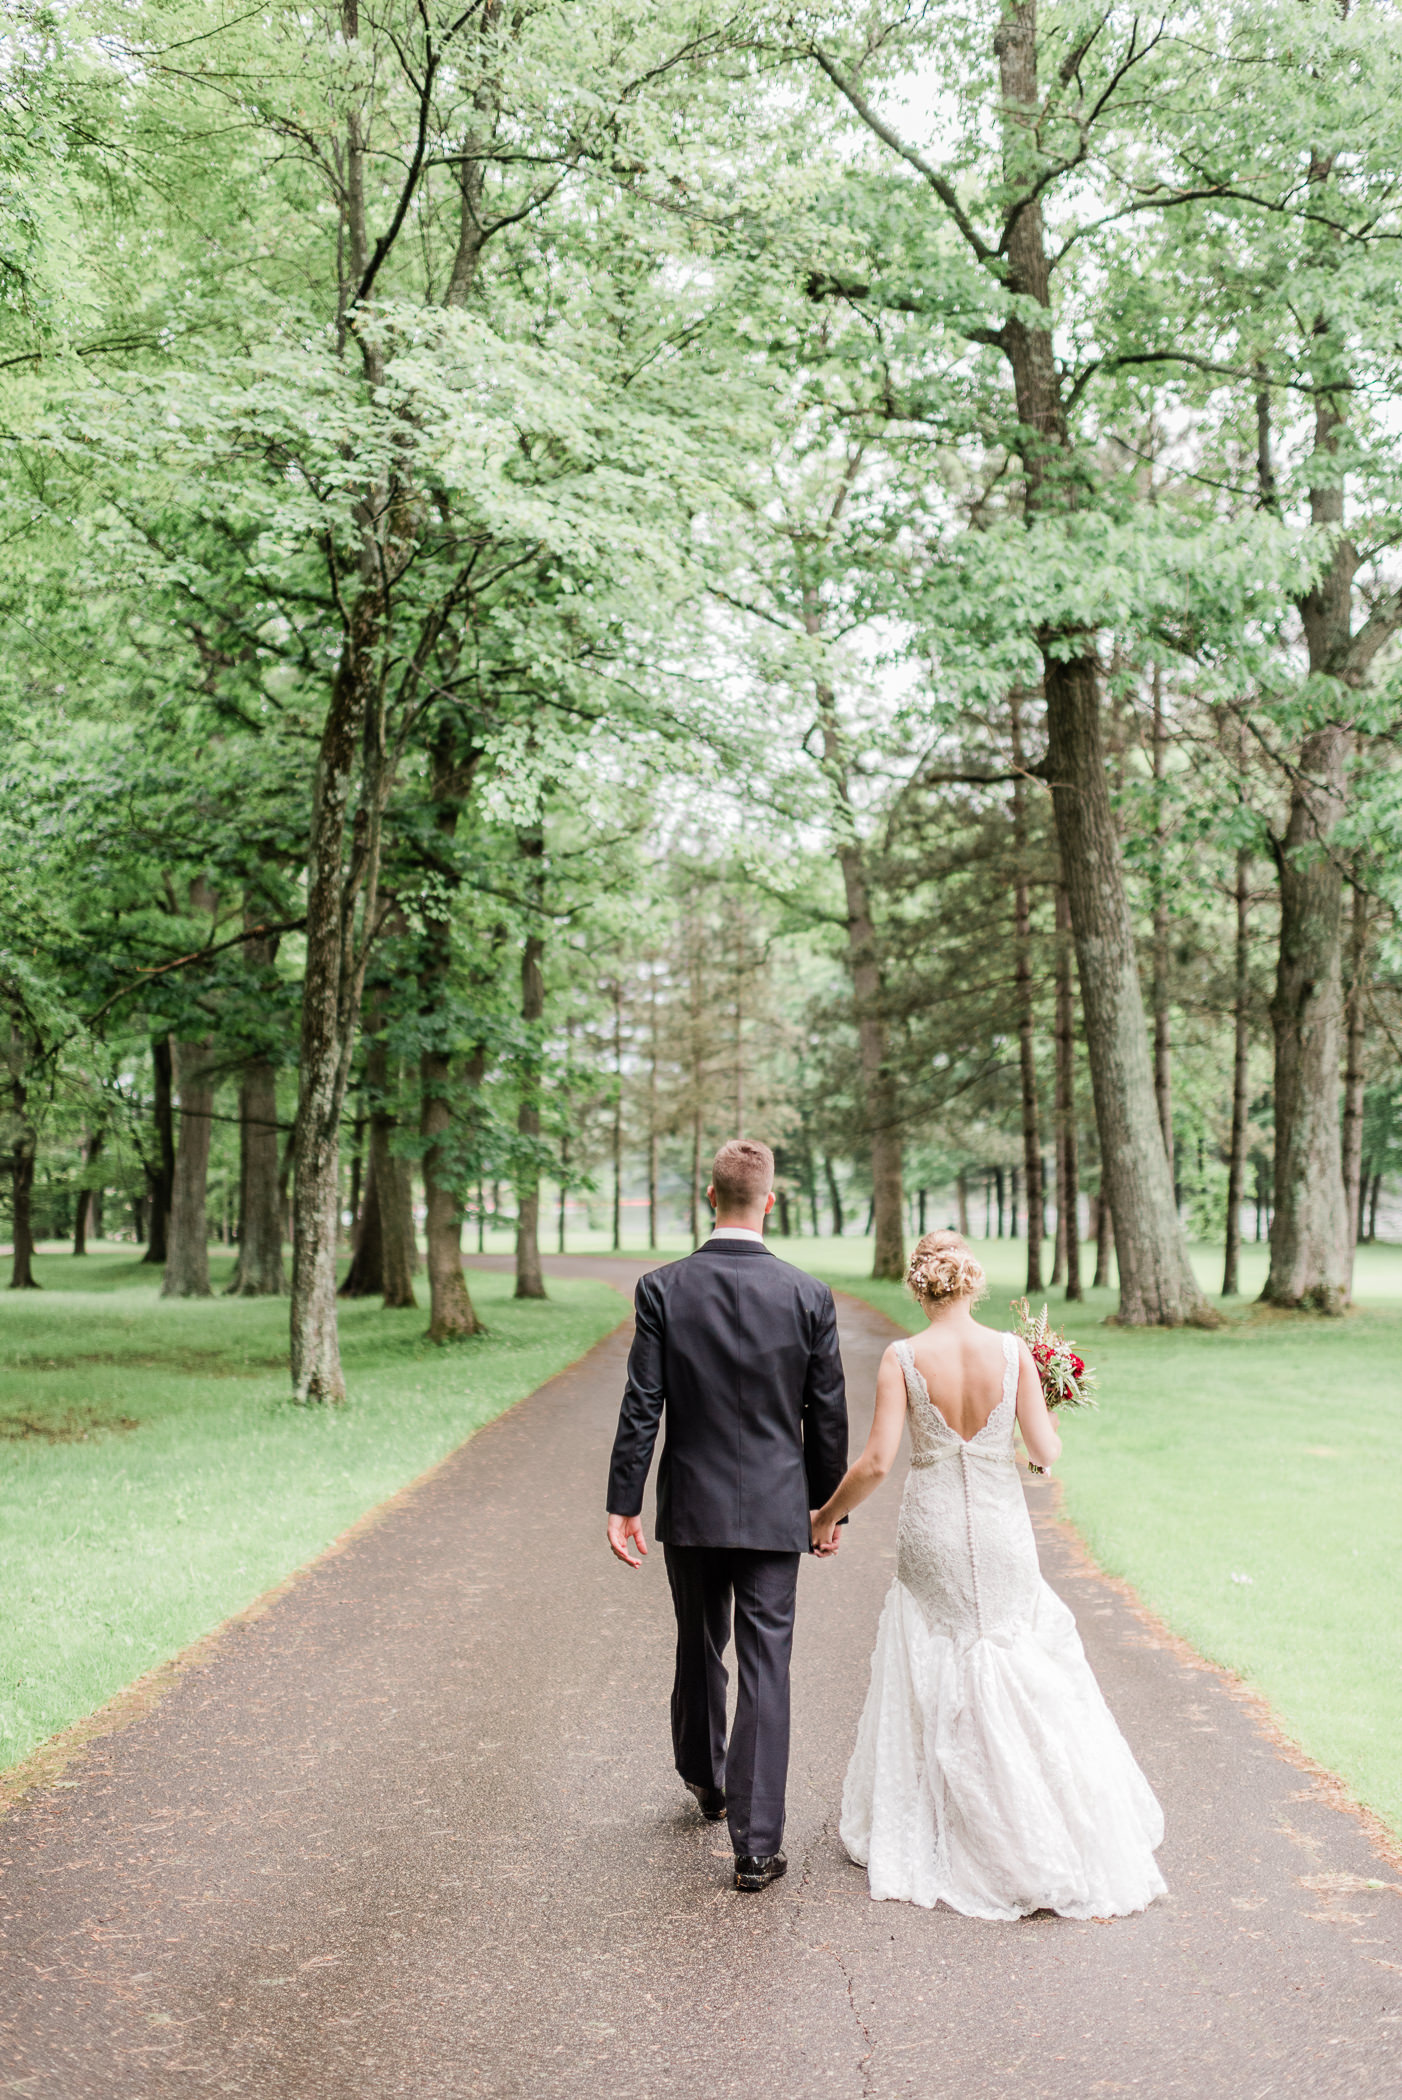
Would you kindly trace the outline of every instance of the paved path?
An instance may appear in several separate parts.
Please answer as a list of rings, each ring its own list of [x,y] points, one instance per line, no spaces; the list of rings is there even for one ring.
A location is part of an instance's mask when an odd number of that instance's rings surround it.
[[[633,2100],[1067,2099],[1402,2095],[1402,1879],[1271,1745],[1224,1688],[1153,1638],[1042,1517],[1044,1564],[1077,1613],[1100,1679],[1167,1810],[1169,1900],[1129,1922],[992,1925],[871,1901],[835,1838],[835,1809],[893,1553],[894,1486],[854,1522],[838,1560],[801,1569],[788,1880],[756,1898],[729,1890],[725,1835],[701,1824],[670,1772],[665,1708],[671,1634],[660,1553],[635,1577],[606,1557],[599,1503],[627,1341],[625,1329],[467,1444],[412,1495],[207,1654],[163,1703],[0,1822],[0,2092],[42,2100],[166,2100],[213,2093],[267,2100],[597,2100],[615,2090]],[[852,1300],[843,1302],[843,1344],[859,1429],[888,1323]],[[619,1279],[618,1264],[566,1264]]]

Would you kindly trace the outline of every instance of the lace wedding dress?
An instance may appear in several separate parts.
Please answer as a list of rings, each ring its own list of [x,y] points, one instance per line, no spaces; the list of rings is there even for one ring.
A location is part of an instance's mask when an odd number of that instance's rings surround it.
[[[897,1573],[883,1608],[866,1702],[844,1788],[840,1833],[850,1857],[867,1868],[871,1895],[932,1906],[939,1901],[968,1916],[1007,1921],[1043,1907],[1077,1919],[1143,1910],[1166,1886],[1153,1856],[1164,1830],[1160,1807],[1109,1712],[1083,1651],[1072,1613],[1043,1580],[1013,1450],[1018,1358],[1014,1337],[1005,1335],[1003,1395],[982,1429],[966,1442],[934,1407],[908,1344],[899,1344],[913,1454],[899,1518]]]

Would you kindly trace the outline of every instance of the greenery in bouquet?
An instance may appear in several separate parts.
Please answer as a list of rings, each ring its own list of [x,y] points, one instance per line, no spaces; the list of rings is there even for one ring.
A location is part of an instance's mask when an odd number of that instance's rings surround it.
[[[1067,1337],[1051,1326],[1047,1305],[1034,1319],[1027,1298],[1011,1301],[1018,1337],[1027,1343],[1038,1371],[1048,1409],[1054,1410],[1060,1407],[1097,1407],[1094,1395],[1096,1375],[1086,1364]]]

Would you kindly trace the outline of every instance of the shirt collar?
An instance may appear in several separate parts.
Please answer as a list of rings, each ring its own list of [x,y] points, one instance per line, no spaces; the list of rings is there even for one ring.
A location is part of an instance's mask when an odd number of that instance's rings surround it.
[[[763,1242],[763,1234],[751,1228],[731,1226],[714,1228],[710,1237],[714,1239],[743,1239]]]

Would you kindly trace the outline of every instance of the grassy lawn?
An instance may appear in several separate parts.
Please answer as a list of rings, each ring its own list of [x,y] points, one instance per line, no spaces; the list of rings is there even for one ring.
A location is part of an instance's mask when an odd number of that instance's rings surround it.
[[[1101,1410],[1066,1423],[1061,1475],[1067,1512],[1105,1570],[1128,1581],[1144,1601],[1202,1654],[1231,1668],[1266,1698],[1287,1732],[1402,1835],[1402,1525],[1398,1519],[1398,1444],[1402,1425],[1402,1248],[1360,1249],[1356,1312],[1343,1321],[1269,1313],[1249,1302],[1264,1280],[1264,1250],[1246,1249],[1245,1299],[1228,1307],[1229,1325],[1218,1333],[1121,1331],[1101,1324],[1115,1302],[1107,1291],[1065,1310],[1065,1324],[1101,1373]],[[914,1329],[920,1316],[901,1287],[869,1282],[870,1241],[779,1242],[779,1250]],[[993,1284],[981,1315],[991,1326],[1011,1325],[1007,1301],[1021,1290],[1019,1243],[974,1241]],[[1204,1249],[1199,1270],[1209,1289],[1220,1279],[1220,1255]],[[870,1395],[854,1394],[854,1445],[867,1426]],[[1062,1293],[1045,1293],[1059,1318]]]
[[[386,1315],[373,1300],[342,1306],[342,1342],[353,1403],[340,1411],[298,1410],[286,1401],[285,1301],[159,1302],[156,1277],[122,1253],[41,1257],[42,1293],[0,1295],[0,1765],[7,1764],[304,1564],[353,1521],[611,1330],[624,1307],[604,1284],[557,1280],[545,1305],[514,1303],[510,1276],[476,1271],[471,1282],[490,1333],[446,1352],[425,1343],[423,1311]],[[1392,1438],[1402,1427],[1402,1248],[1360,1250],[1357,1312],[1341,1323],[1265,1313],[1250,1303],[1264,1276],[1264,1251],[1246,1249],[1246,1292],[1219,1333],[1122,1332],[1102,1325],[1114,1294],[1093,1292],[1067,1323],[1101,1371],[1101,1412],[1070,1421],[1060,1471],[1069,1513],[1096,1556],[1202,1653],[1232,1668],[1266,1697],[1288,1732],[1402,1834],[1402,1554]],[[901,1287],[869,1282],[870,1240],[778,1240],[775,1249],[913,1327],[919,1318]],[[975,1242],[994,1285],[982,1317],[999,1326],[1021,1284],[1019,1243]],[[854,1444],[865,1430],[871,1396],[852,1394]],[[604,1235],[571,1234],[571,1251],[607,1251]],[[1215,1285],[1216,1251],[1202,1250],[1203,1281]],[[216,1289],[229,1259],[214,1258]]]
[[[511,1276],[474,1272],[470,1285],[488,1333],[446,1350],[425,1342],[426,1311],[384,1312],[376,1300],[343,1303],[340,1336],[352,1403],[338,1410],[296,1408],[286,1399],[286,1301],[159,1301],[158,1275],[121,1252],[40,1257],[41,1292],[0,1293],[0,1767],[8,1765],[314,1557],[347,1526],[591,1346],[624,1318],[627,1303],[601,1282],[552,1281],[547,1302],[515,1303]],[[216,1291],[228,1274],[229,1257],[211,1259]]]

